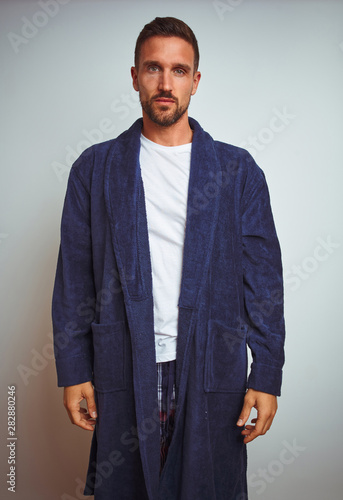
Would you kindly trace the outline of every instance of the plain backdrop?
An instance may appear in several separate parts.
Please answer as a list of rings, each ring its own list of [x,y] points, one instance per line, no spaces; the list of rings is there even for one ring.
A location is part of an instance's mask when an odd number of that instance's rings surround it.
[[[189,112],[214,138],[248,148],[266,174],[283,257],[285,280],[287,338],[283,388],[273,429],[249,445],[248,471],[250,500],[339,500],[343,496],[341,419],[342,412],[341,365],[342,347],[342,261],[343,239],[342,223],[343,39],[343,1],[222,0],[86,1],[47,0],[35,1],[1,1],[1,205],[0,216],[1,302],[1,458],[0,497],[22,500],[73,500],[83,498],[80,492],[85,477],[91,434],[71,425],[62,403],[62,389],[58,389],[51,347],[51,299],[59,241],[60,219],[70,165],[89,144],[116,137],[142,114],[136,93],[132,89],[130,74],[135,41],[143,26],[157,16],[176,16],[188,23],[198,37],[202,78],[197,94],[193,97]],[[8,493],[7,385],[16,385],[17,430],[16,463],[16,494]]]

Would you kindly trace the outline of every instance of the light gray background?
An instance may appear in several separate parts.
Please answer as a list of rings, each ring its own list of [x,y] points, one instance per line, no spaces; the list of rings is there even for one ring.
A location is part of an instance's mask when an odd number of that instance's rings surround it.
[[[73,159],[90,144],[115,137],[140,116],[140,107],[129,80],[135,40],[143,25],[157,16],[171,15],[181,18],[191,26],[199,40],[202,77],[197,95],[193,97],[190,112],[214,138],[249,148],[267,176],[275,220],[283,252],[286,299],[287,336],[283,391],[274,425],[268,434],[249,445],[249,469],[250,499],[285,500],[337,500],[342,498],[342,433],[340,421],[342,410],[341,367],[342,339],[342,175],[343,1],[257,1],[250,0],[194,1],[58,1],[56,15],[42,16],[39,2],[10,1],[1,3],[1,175],[0,248],[1,270],[1,459],[0,498],[14,498],[7,491],[6,405],[8,385],[17,384],[17,500],[80,500],[80,484],[85,476],[91,434],[71,425],[62,403],[62,389],[57,389],[54,362],[51,358],[51,298],[59,241],[59,226],[68,173]],[[12,32],[20,36],[23,29],[26,37],[15,47]],[[42,26],[28,31],[27,20]],[[257,148],[249,145],[257,137]],[[106,124],[106,133],[98,130]],[[281,112],[284,122],[276,118]]]

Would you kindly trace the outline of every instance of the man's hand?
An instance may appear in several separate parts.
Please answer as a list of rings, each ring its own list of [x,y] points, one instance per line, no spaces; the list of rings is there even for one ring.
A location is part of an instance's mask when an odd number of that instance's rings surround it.
[[[64,397],[63,401],[69,417],[72,423],[86,430],[94,430],[95,420],[97,416],[96,407],[94,397],[94,390],[91,381],[77,385],[65,387],[64,390]],[[80,407],[80,402],[84,399],[86,399],[88,410]]]
[[[237,423],[238,426],[243,426],[248,421],[252,407],[256,408],[257,412],[257,418],[252,419],[252,423],[257,425],[247,425],[241,434],[245,436],[244,441],[245,444],[250,442],[260,435],[264,435],[270,428],[277,410],[277,397],[273,395],[258,391],[250,388],[245,395],[243,407]]]

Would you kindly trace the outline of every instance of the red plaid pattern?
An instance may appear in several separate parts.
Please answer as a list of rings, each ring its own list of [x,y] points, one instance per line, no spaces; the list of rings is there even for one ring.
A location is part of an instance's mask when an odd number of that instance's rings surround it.
[[[160,422],[160,474],[166,461],[168,451],[171,441],[174,428],[175,414],[175,376],[176,360],[165,362],[157,363],[158,391],[158,399]]]

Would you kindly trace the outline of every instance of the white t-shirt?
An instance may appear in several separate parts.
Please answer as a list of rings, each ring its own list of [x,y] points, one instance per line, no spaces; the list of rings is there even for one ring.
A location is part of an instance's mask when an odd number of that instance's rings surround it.
[[[153,295],[154,307],[154,323],[156,354],[156,362],[164,362],[176,359],[178,312],[178,303],[180,291],[187,205],[191,150],[192,143],[173,147],[164,146],[153,142],[141,135],[140,163],[145,196],[152,270]]]

